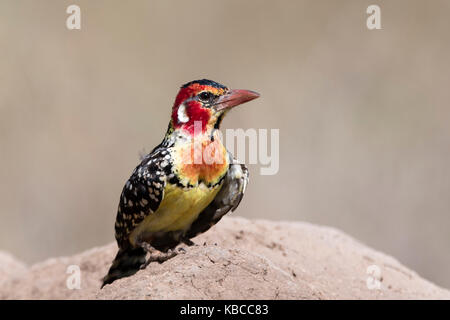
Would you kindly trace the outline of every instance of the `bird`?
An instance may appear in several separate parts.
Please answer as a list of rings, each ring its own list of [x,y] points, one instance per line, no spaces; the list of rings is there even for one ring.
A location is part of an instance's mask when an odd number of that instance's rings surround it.
[[[250,90],[232,89],[212,80],[202,79],[192,81],[181,86],[173,104],[168,128],[162,142],[149,153],[141,158],[141,162],[134,170],[124,186],[120,196],[115,225],[115,237],[118,247],[118,251],[107,274],[103,279],[102,288],[118,279],[132,275],[156,261],[161,263],[180,253],[185,253],[187,248],[196,244],[191,239],[197,235],[207,231],[218,222],[227,213],[236,209],[241,202],[249,180],[248,168],[233,157],[222,142],[219,129],[224,117],[232,108],[260,97],[258,93]]]

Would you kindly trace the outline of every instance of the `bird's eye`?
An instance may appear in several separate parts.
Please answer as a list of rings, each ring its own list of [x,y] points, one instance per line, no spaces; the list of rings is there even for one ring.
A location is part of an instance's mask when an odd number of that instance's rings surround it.
[[[208,102],[212,100],[213,96],[214,95],[210,92],[206,91],[199,93],[199,99],[203,101]]]

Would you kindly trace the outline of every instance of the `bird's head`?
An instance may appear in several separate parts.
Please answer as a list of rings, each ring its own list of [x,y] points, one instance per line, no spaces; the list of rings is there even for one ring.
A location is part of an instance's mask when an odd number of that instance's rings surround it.
[[[173,106],[171,122],[173,129],[179,129],[184,130],[192,135],[200,131],[197,128],[201,125],[201,132],[219,128],[220,123],[227,111],[236,106],[259,97],[258,93],[247,90],[233,90],[213,81],[204,79],[190,82],[182,86],[178,93]]]

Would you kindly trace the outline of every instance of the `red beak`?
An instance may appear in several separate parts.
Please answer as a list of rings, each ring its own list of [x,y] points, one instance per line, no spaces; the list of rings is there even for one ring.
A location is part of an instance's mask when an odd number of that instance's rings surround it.
[[[260,95],[256,92],[248,90],[234,89],[236,90],[231,90],[226,94],[220,97],[216,105],[216,110],[230,109],[236,106],[252,100],[258,98]]]

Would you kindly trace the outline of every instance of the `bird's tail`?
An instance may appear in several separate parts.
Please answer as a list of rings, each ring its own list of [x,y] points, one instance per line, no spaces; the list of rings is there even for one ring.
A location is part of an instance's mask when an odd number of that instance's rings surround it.
[[[136,273],[145,262],[146,252],[141,248],[129,248],[127,249],[119,249],[119,250],[109,270],[107,275],[103,279],[103,283],[101,288],[107,284],[109,284],[118,279],[124,277],[132,275]]]

